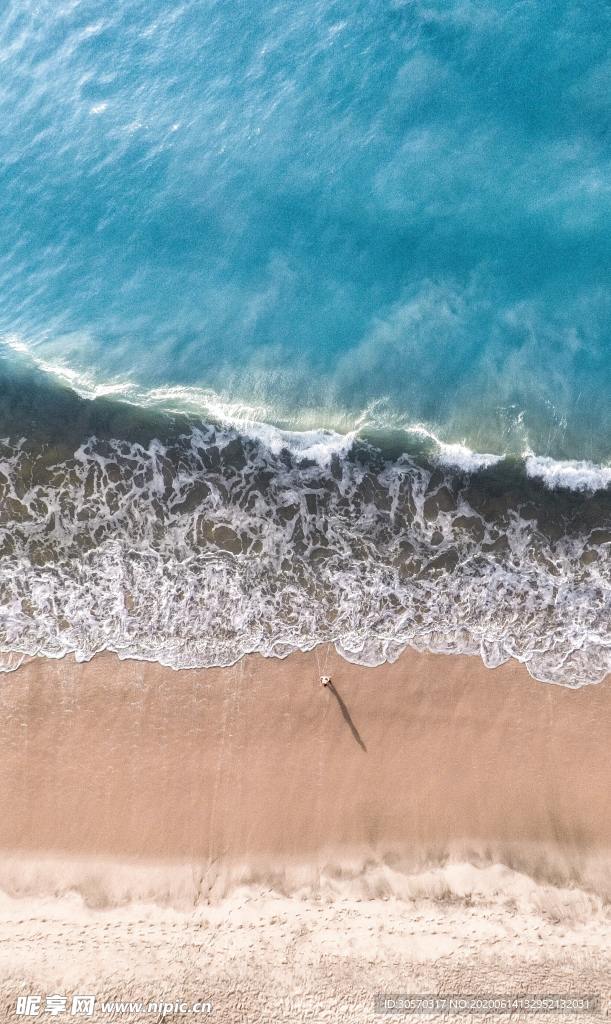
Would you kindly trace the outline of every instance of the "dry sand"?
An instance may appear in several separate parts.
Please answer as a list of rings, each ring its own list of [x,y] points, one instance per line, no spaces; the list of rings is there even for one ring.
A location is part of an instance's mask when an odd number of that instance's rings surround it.
[[[3,743],[0,750],[0,966],[5,1019],[13,1019],[17,993],[86,990],[119,998],[212,998],[215,1021],[372,1020],[374,991],[599,991],[605,1002],[610,962],[611,829],[611,684],[572,690],[536,682],[517,664],[489,671],[476,659],[406,653],[395,665],[373,670],[350,665],[326,649],[280,661],[249,657],[231,669],[180,672],[103,655],[86,664],[35,660],[0,681]],[[320,686],[321,674],[331,675],[333,687]]]

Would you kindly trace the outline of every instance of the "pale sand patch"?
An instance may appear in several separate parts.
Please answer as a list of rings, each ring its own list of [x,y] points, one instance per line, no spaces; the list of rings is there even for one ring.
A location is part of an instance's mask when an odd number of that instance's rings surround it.
[[[601,994],[602,1012],[575,1019],[603,1020],[609,1005],[609,911],[594,899],[568,891],[559,894],[515,875],[504,880],[518,895],[507,900],[483,895],[466,900],[448,894],[445,900],[358,900],[351,897],[290,898],[242,887],[212,906],[198,905],[189,913],[142,903],[103,911],[86,908],[77,896],[51,900],[2,899],[0,925],[1,1020],[13,1020],[17,995],[21,994],[59,995],[92,994],[98,998],[95,1020],[110,1019],[99,1010],[102,999],[149,1002],[212,1001],[214,1020],[226,1022],[333,1021],[365,1022],[384,1019],[372,1012],[377,992],[452,993],[488,995],[545,994]],[[154,1020],[160,1016],[133,1012],[113,1019]],[[496,880],[480,877],[474,887],[494,887]],[[572,1019],[551,1013],[545,1020]],[[558,901],[564,904],[564,916],[558,914]]]

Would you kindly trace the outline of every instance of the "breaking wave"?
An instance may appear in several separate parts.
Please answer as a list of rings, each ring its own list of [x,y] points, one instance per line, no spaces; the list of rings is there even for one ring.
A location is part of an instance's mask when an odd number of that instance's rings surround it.
[[[587,471],[581,463],[575,476],[549,473],[546,460],[476,459],[463,451],[445,451],[421,436],[420,446],[395,454],[362,437],[319,432],[287,435],[271,427],[248,437],[235,428],[179,419],[148,436],[90,433],[73,444],[21,435],[6,439],[0,449],[1,646],[7,670],[15,666],[15,655],[75,656],[81,661],[106,648],[125,658],[153,659],[174,668],[230,665],[250,651],[277,657],[330,641],[346,659],[371,666],[396,659],[407,646],[439,652],[478,654],[490,668],[515,657],[538,679],[574,686],[600,681],[611,668],[610,491],[583,491]],[[567,482],[577,490],[548,490]]]

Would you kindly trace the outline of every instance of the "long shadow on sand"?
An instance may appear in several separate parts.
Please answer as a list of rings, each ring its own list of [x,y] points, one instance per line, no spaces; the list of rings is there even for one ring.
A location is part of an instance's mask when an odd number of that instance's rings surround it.
[[[338,703],[343,717],[350,729],[354,738],[364,752],[368,752],[366,746],[361,737],[359,732],[354,723],[347,707],[344,701],[331,680],[327,685],[328,690],[333,693]]]

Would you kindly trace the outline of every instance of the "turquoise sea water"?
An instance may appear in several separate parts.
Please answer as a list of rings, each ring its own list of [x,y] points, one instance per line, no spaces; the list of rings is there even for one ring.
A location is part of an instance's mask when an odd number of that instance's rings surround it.
[[[248,650],[279,653],[331,639],[349,657],[375,663],[407,645],[480,652],[491,665],[515,655],[541,678],[575,684],[601,678],[610,665],[611,337],[611,8],[604,2],[505,0],[191,0],[169,4],[160,0],[23,0],[0,11],[0,417],[2,428],[2,650],[88,656],[103,647],[176,665],[226,663]]]
[[[425,423],[446,440],[497,453],[529,448],[541,455],[609,462],[611,428],[611,217],[610,64],[611,10],[607,3],[464,0],[288,0],[176,2],[121,0],[117,3],[24,1],[5,5],[0,21],[2,76],[0,95],[0,333],[82,384],[210,390],[222,401],[262,407],[268,420],[349,429],[362,416],[378,425]]]

